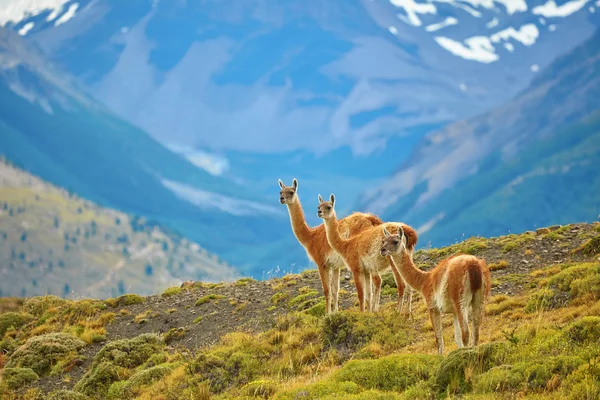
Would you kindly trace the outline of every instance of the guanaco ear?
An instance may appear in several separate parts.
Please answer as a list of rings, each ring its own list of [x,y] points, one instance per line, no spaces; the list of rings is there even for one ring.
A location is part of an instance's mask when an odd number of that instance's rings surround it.
[[[323,203],[324,201],[321,195],[319,193],[318,197],[319,203]]]
[[[398,236],[400,237],[401,241],[404,245],[405,246],[407,246],[407,239],[404,232],[403,227],[402,225],[398,225]]]
[[[278,183],[281,189],[284,189],[285,187],[284,183],[280,180],[282,179],[278,179]]]
[[[332,205],[333,207],[335,203],[335,197],[333,193],[330,196],[330,201]]]
[[[298,182],[296,178],[294,178],[293,181],[292,186],[294,190],[297,190],[298,184]]]
[[[390,236],[390,232],[388,231],[384,225],[382,225],[383,233],[384,233],[384,237],[388,237]]]

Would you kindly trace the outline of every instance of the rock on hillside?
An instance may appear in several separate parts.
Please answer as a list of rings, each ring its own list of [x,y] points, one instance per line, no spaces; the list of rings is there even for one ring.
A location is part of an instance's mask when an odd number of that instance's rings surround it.
[[[425,270],[447,255],[463,252],[485,257],[492,271],[493,287],[482,330],[482,344],[476,348],[456,350],[450,316],[444,318],[446,354],[438,357],[425,307],[420,299],[415,300],[412,320],[394,312],[395,294],[391,275],[385,276],[381,311],[375,314],[357,313],[355,290],[346,271],[342,279],[341,311],[325,317],[318,275],[314,270],[264,282],[245,278],[229,284],[185,283],[149,297],[126,295],[111,299],[68,301],[51,296],[2,300],[0,309],[1,393],[10,400],[52,398],[95,399],[300,399],[435,399],[457,394],[469,398],[539,398],[596,399],[600,394],[598,363],[600,340],[600,223],[558,226],[527,233],[490,239],[474,238],[447,248],[420,250],[415,253],[416,262]]]
[[[197,245],[143,219],[105,208],[79,198],[7,163],[0,161],[0,277],[0,296],[32,296],[50,294],[73,297],[89,296],[103,298],[134,292],[147,295],[187,279],[214,281],[230,280],[236,277],[236,271]]]

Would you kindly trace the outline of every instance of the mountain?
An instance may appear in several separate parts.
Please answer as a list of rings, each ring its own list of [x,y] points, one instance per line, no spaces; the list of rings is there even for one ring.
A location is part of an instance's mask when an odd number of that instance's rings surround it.
[[[259,257],[268,252],[270,243],[280,239],[275,227],[287,222],[286,212],[282,208],[269,205],[264,198],[243,186],[204,171],[183,157],[167,149],[144,132],[122,120],[92,98],[56,66],[50,63],[31,45],[11,31],[1,30],[0,36],[0,153],[16,164],[41,178],[104,206],[141,216],[159,223],[198,243],[245,272],[264,267],[252,263]]]
[[[77,78],[90,93],[120,116],[151,134],[155,139],[215,175],[248,182],[250,188],[273,186],[273,156],[282,178],[303,173],[311,192],[321,190],[314,177],[348,183],[344,189],[351,203],[367,185],[394,172],[393,156],[408,158],[421,137],[441,125],[487,111],[509,99],[527,86],[533,77],[559,55],[566,53],[591,36],[598,21],[594,0],[576,0],[557,3],[553,0],[452,1],[362,0],[323,3],[267,0],[222,1],[94,0],[53,0],[32,3],[13,0],[5,12],[0,12],[0,22],[36,44],[51,59]],[[248,177],[269,174],[268,182]],[[324,177],[318,177],[323,169],[332,171]],[[368,172],[368,178],[355,178]],[[318,166],[309,161],[319,159]]]
[[[49,0],[30,2],[8,0],[0,15],[0,25],[14,33],[0,58],[16,52],[20,56],[3,67],[0,152],[34,174],[105,206],[147,217],[195,241],[242,272],[258,277],[267,270],[305,267],[309,261],[291,233],[284,206],[278,205],[276,179],[299,179],[308,221],[312,226],[321,222],[311,211],[318,193],[339,193],[340,214],[350,212],[364,189],[386,184],[394,169],[419,152],[421,138],[454,122],[490,111],[520,94],[557,56],[567,54],[594,34],[599,19],[593,0],[575,0],[558,4],[552,0],[453,1],[363,0],[322,3],[262,0],[220,2],[216,1],[102,0]],[[439,213],[416,220],[425,223]]]
[[[150,294],[186,279],[202,279],[212,281],[231,280],[238,275],[234,269],[198,245],[139,218],[99,206],[80,198],[0,160],[0,276],[0,296],[32,296],[50,294],[72,297],[92,296],[104,298],[132,292]]]
[[[587,42],[542,70],[527,89],[502,106],[472,119],[459,122],[427,136],[413,156],[399,168],[397,172],[374,191],[365,194],[361,204],[368,210],[378,212],[388,219],[405,221],[420,228],[424,244],[429,241],[435,246],[449,243],[473,235],[498,235],[571,220],[592,221],[600,215],[600,81],[600,30]]]

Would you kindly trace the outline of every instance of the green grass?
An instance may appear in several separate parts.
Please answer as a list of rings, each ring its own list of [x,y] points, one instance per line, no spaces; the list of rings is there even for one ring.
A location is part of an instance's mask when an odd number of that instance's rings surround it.
[[[197,306],[209,303],[214,300],[218,300],[226,298],[226,296],[212,293],[208,295],[198,298],[195,304]]]

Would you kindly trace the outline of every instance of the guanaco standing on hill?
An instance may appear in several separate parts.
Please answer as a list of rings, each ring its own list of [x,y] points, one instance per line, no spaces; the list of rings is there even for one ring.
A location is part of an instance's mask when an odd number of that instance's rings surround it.
[[[424,299],[427,305],[431,322],[434,330],[439,354],[443,354],[444,349],[441,314],[451,312],[454,317],[455,340],[459,348],[466,346],[476,346],[479,341],[479,333],[491,287],[491,275],[485,261],[472,255],[460,254],[451,256],[441,261],[430,271],[423,271],[415,266],[409,244],[411,237],[404,226],[399,226],[397,233],[390,233],[384,225],[382,231],[385,237],[380,250],[382,256],[391,255],[393,262],[408,285],[418,291]],[[469,315],[471,322],[470,337],[469,335]]]
[[[401,311],[404,305],[404,299],[405,283],[398,271],[388,257],[381,256],[380,248],[383,237],[383,230],[378,226],[369,228],[347,238],[342,237],[339,231],[342,219],[338,221],[335,211],[335,197],[332,193],[329,201],[324,201],[320,194],[318,197],[319,203],[317,211],[317,215],[324,220],[326,235],[329,244],[342,258],[352,273],[357,291],[360,311],[365,311],[365,302],[368,311],[376,312],[379,308],[381,285],[381,273],[391,268],[396,282],[398,294],[398,300],[397,311]],[[409,248],[414,248],[418,240],[416,231],[409,226],[405,226],[409,236]],[[398,228],[398,223],[385,223],[381,225],[393,230]],[[411,312],[412,294],[411,290],[409,301],[409,313]],[[374,294],[372,290],[372,284],[375,288]]]
[[[280,203],[287,205],[293,232],[299,242],[305,249],[309,258],[317,265],[326,301],[326,312],[329,313],[338,310],[338,305],[340,274],[345,265],[343,260],[330,246],[327,241],[325,228],[323,224],[313,227],[308,226],[297,192],[298,182],[295,177],[291,186],[284,185],[282,181],[278,180],[280,188]],[[373,214],[355,212],[340,220],[340,235],[348,237],[368,228],[380,225],[384,222]]]

